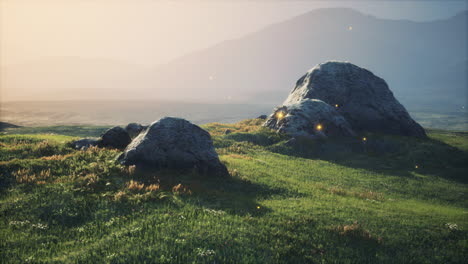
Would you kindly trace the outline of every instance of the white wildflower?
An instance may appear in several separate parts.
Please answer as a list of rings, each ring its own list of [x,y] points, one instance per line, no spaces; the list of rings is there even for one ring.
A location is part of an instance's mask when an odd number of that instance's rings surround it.
[[[202,257],[213,256],[216,254],[214,250],[210,249],[207,249],[197,248],[197,255]]]
[[[205,212],[212,215],[217,216],[223,215],[227,212],[221,210],[207,209],[208,208],[204,209],[204,213]]]
[[[186,242],[186,240],[184,239],[175,239],[175,243],[178,244],[185,244]]]
[[[48,228],[48,225],[46,224],[39,223],[35,224],[32,224],[31,227],[39,229],[44,230]]]
[[[116,220],[115,218],[112,218],[104,224],[107,226],[109,226],[113,225]]]
[[[22,226],[27,225],[31,222],[27,220],[23,221],[11,221],[10,220],[9,225],[16,226]]]
[[[454,231],[459,230],[459,228],[457,224],[453,223],[446,223],[446,226],[449,230]]]

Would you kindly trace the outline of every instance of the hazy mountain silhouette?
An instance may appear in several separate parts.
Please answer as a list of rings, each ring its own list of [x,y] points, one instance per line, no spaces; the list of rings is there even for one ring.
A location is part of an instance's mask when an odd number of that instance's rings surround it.
[[[386,80],[398,99],[409,106],[451,104],[462,104],[466,102],[467,79],[467,11],[449,19],[429,22],[420,22],[380,19],[349,9],[336,8],[315,10],[281,23],[274,24],[262,30],[237,39],[225,41],[214,46],[182,57],[167,64],[150,69],[129,64],[72,58],[52,69],[45,66],[42,73],[35,72],[34,68],[42,68],[40,63],[26,67],[34,76],[24,80],[24,66],[6,69],[6,87],[38,92],[47,98],[47,90],[55,91],[51,96],[57,95],[56,91],[61,90],[69,97],[80,94],[91,99],[152,99],[225,102],[236,101],[279,104],[293,87],[297,79],[316,64],[329,60],[349,61],[359,66],[367,68]],[[94,92],[86,92],[82,89],[89,89]],[[59,80],[54,80],[54,76],[60,76]],[[63,85],[70,88],[61,89]],[[34,84],[40,84],[38,89]]]
[[[186,97],[216,99],[229,97],[263,101],[275,101],[280,102],[304,73],[316,64],[329,60],[346,60],[369,69],[386,80],[399,99],[407,103],[431,103],[444,97],[453,103],[463,103],[466,99],[467,82],[466,78],[467,68],[467,11],[447,20],[428,22],[418,22],[380,19],[349,9],[319,9],[285,22],[273,25],[263,30],[236,40],[225,41],[214,47],[183,57],[155,70],[156,87],[163,86],[175,96],[181,92]]]

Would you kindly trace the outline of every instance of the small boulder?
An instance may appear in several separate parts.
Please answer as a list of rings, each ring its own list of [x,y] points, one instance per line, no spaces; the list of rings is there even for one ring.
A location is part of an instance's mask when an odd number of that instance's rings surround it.
[[[125,130],[129,135],[132,139],[138,136],[143,130],[147,128],[147,126],[144,126],[140,124],[136,123],[129,123],[125,128]]]
[[[225,135],[231,134],[232,132],[232,130],[230,129],[226,129],[224,132]]]
[[[329,136],[356,136],[350,125],[334,108],[322,101],[314,99],[306,99],[298,102],[277,107],[265,123],[264,126],[268,127],[277,131],[278,132],[287,134],[293,137],[299,137],[297,136],[316,138],[325,138]]]
[[[131,139],[129,135],[126,130],[120,127],[116,126],[108,130],[101,136],[101,140],[99,142],[99,146],[102,147],[108,147],[112,148],[123,149],[127,147],[127,146],[131,141]]]
[[[256,118],[258,119],[262,119],[263,120],[267,118],[267,115],[261,115]]]
[[[82,139],[72,142],[73,147],[78,150],[85,150],[92,146],[97,146],[98,144],[98,140],[93,139],[89,139],[86,138]]]
[[[201,173],[213,175],[228,175],[226,167],[221,163],[213,145],[210,134],[198,126],[179,118],[165,117],[153,123],[143,132],[128,145],[124,152],[118,159],[123,165],[134,165],[148,168],[161,169],[159,168],[180,169],[195,168]]]

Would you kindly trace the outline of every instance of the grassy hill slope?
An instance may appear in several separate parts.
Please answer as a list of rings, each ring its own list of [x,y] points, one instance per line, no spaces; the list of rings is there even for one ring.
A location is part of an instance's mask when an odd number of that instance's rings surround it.
[[[29,129],[28,134],[18,135],[13,128],[0,136],[0,262],[11,263],[39,262],[60,263],[309,263],[463,263],[468,257],[468,134],[443,131],[429,131],[430,140],[423,140],[367,134],[367,141],[351,140],[300,141],[293,145],[286,143],[287,139],[260,127],[261,120],[253,119],[230,125],[213,123],[203,126],[211,133],[218,152],[232,175],[232,179],[211,179],[190,171],[164,171],[145,173],[114,163],[119,151],[106,149],[73,150],[67,143],[79,136],[97,136],[103,128],[81,127],[57,127],[46,131],[66,134],[41,134],[45,129]],[[224,136],[224,129],[230,129],[234,132]]]

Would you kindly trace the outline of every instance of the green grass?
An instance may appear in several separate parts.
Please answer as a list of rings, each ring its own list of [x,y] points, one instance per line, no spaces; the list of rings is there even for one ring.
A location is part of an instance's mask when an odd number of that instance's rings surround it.
[[[234,124],[208,124],[203,127],[211,133],[220,157],[231,173],[231,179],[214,179],[188,171],[141,172],[114,163],[120,151],[94,148],[84,151],[76,151],[67,144],[78,136],[98,136],[100,132],[91,127],[82,132],[60,134],[64,131],[73,131],[73,127],[57,127],[56,134],[16,134],[14,129],[0,137],[0,258],[2,263],[305,263],[464,263],[468,256],[468,134],[460,132],[430,131],[428,140],[423,140],[367,134],[369,141],[351,140],[301,141],[292,146],[286,144],[287,138],[260,127],[261,121],[253,119]],[[377,141],[397,145],[396,151],[382,152],[374,147]],[[29,131],[41,133],[55,131],[42,128]],[[230,129],[234,132],[224,136],[225,129]]]

